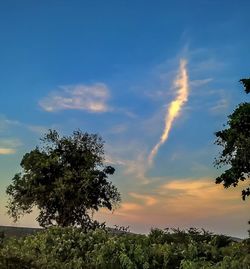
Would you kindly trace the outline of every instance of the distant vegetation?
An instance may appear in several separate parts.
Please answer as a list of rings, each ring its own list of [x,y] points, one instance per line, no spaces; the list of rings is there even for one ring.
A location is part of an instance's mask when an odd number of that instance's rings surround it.
[[[0,269],[14,268],[17,269],[81,269],[85,268],[90,269],[117,269],[121,268],[128,269],[173,269],[177,268],[188,269],[214,268],[245,269],[250,269],[250,243],[249,239],[238,243],[223,235],[213,235],[205,231],[199,231],[195,229],[190,229],[189,231],[173,230],[162,230],[156,229],[152,230],[148,236],[125,233],[115,235],[99,229],[85,233],[81,228],[69,228],[52,227],[48,229],[29,236],[17,239],[13,238],[5,239],[0,245]]]
[[[42,228],[35,228],[23,227],[5,226],[0,226],[0,236],[2,233],[2,237],[4,234],[4,237],[20,237],[30,235],[35,233],[42,230],[40,229]]]

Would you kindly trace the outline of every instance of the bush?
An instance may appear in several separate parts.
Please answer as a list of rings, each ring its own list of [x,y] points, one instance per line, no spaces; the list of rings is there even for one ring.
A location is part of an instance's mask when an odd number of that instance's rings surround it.
[[[153,229],[148,236],[125,233],[115,235],[103,230],[96,230],[85,233],[80,228],[63,228],[53,227],[33,235],[18,239],[12,238],[5,240],[0,250],[0,269],[14,268],[17,269],[21,268],[38,269],[79,269],[83,268],[94,269],[153,269],[166,268],[171,269],[180,268],[184,269],[207,268],[230,268],[250,269],[249,239],[239,243],[232,242],[223,236],[217,236],[210,233],[193,229],[186,231],[165,229],[165,230]]]

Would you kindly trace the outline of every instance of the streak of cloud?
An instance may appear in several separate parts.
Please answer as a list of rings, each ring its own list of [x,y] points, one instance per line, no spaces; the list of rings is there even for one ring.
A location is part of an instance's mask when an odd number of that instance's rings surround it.
[[[189,85],[190,83],[190,86],[195,87],[200,87],[209,83],[214,80],[211,78],[208,78],[204,79],[194,80],[190,81]]]
[[[11,138],[0,138],[0,155],[6,155],[15,154],[18,147],[19,147],[23,144],[22,143],[19,139]]]
[[[230,103],[227,97],[222,97],[222,99],[220,99],[220,100],[216,102],[216,104],[209,109],[212,115],[213,114],[215,115],[222,114],[224,115],[227,111],[228,107],[229,107]]]
[[[11,148],[0,148],[0,155],[4,155],[15,154],[16,152],[16,150]]]
[[[131,192],[130,191],[129,195],[134,198],[141,200],[143,200],[144,201],[146,206],[151,206],[156,204],[157,203],[157,199],[154,197],[155,196],[142,194]]]
[[[176,99],[171,102],[169,107],[168,108],[165,120],[165,127],[159,142],[156,144],[152,150],[149,155],[148,160],[149,165],[152,165],[154,158],[156,155],[161,145],[167,140],[173,123],[176,118],[178,117],[183,106],[187,101],[188,99],[189,88],[188,83],[188,76],[186,66],[186,60],[182,59],[180,63],[180,66],[179,70],[178,75],[174,83],[175,88],[177,88],[177,95]]]

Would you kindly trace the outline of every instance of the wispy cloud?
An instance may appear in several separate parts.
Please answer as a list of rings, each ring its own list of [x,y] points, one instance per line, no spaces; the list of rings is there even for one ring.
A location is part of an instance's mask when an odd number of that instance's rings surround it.
[[[229,102],[228,98],[224,97],[219,100],[210,108],[210,112],[213,114],[225,114],[225,111],[226,113],[229,107]]]
[[[0,131],[11,128],[12,127],[19,127],[27,129],[31,131],[40,135],[46,133],[51,127],[53,130],[53,126],[49,127],[40,125],[28,124],[15,120],[8,119],[8,118],[3,115],[0,115]]]
[[[109,224],[130,225],[133,230],[138,226],[140,230],[148,231],[152,227],[177,227],[184,228],[201,226],[206,229],[208,220],[214,220],[214,229],[223,219],[238,216],[242,217],[247,214],[249,210],[249,206],[240,199],[242,185],[236,188],[224,189],[223,186],[215,184],[213,178],[202,178],[194,179],[190,178],[188,179],[170,180],[166,183],[155,184],[146,194],[138,192],[129,192],[125,200],[118,209],[113,212],[112,214],[104,210],[99,213]]]
[[[118,159],[120,158],[115,158],[111,156],[106,154],[105,159],[105,163],[109,164],[110,165],[126,165],[126,162],[123,160]]]
[[[0,141],[0,146],[7,147],[18,147],[22,145],[22,143],[19,139],[15,138],[1,138]]]
[[[155,156],[157,153],[160,147],[168,138],[169,133],[171,129],[173,122],[175,119],[180,113],[182,106],[187,102],[188,98],[189,89],[188,82],[188,77],[186,67],[186,61],[181,59],[179,73],[177,78],[175,82],[175,86],[177,89],[177,96],[175,100],[171,102],[168,108],[165,120],[165,127],[159,142],[156,144],[150,153],[148,159],[149,165],[151,165]]]
[[[141,200],[143,200],[144,201],[146,206],[151,206],[156,204],[157,203],[157,199],[153,196],[151,195],[143,194],[132,192],[130,192],[129,195],[134,198]]]
[[[135,160],[128,160],[124,161],[125,163],[124,168],[125,166],[124,175],[128,175],[133,177],[138,180],[143,184],[147,184],[150,182],[150,178],[146,176],[146,173],[148,168],[147,161],[145,158],[145,153],[143,152],[139,154],[138,154]]]
[[[15,154],[16,152],[16,150],[12,148],[1,148],[0,146],[0,155],[6,155]]]
[[[208,56],[210,57],[205,59],[206,60],[201,61],[200,60],[198,64],[196,64],[192,70],[192,72],[199,72],[199,73],[203,72],[207,72],[214,71],[212,72],[219,71],[225,68],[226,64],[225,62],[220,61],[216,58],[212,56]]]
[[[119,134],[123,133],[127,131],[128,127],[126,124],[119,124],[114,126],[113,126],[109,132],[111,134]]]
[[[209,216],[215,216],[219,214],[224,215],[230,212],[234,212],[241,208],[240,193],[240,187],[233,189],[224,190],[223,186],[215,184],[213,179],[206,178],[199,179],[193,179],[177,180],[173,180],[160,186],[158,190],[159,194],[164,198],[168,206],[174,206],[176,212],[197,218],[203,218]]]
[[[180,206],[181,209],[185,204],[189,204],[193,208],[200,207],[213,207],[214,209],[219,208],[219,200],[222,209],[226,211],[231,209],[232,204],[226,203],[229,201],[235,201],[240,206],[240,190],[242,186],[235,188],[226,189],[221,185],[215,184],[214,179],[208,178],[197,178],[195,179],[190,178],[186,179],[178,179],[170,180],[166,183],[158,185],[154,191],[168,203],[172,203]],[[213,214],[212,210],[210,213]],[[193,212],[195,215],[195,210]]]
[[[143,209],[142,208],[142,206],[135,203],[125,202],[127,203],[122,203],[121,207],[119,211],[120,213],[123,212],[134,211]]]
[[[110,95],[108,87],[103,83],[95,83],[97,84],[89,85],[80,84],[78,85],[68,85],[59,87],[59,90],[51,93],[50,92],[49,96],[42,99],[39,103],[42,108],[48,112],[52,112],[60,110],[67,110],[71,109],[78,110],[83,110],[94,113],[100,113],[108,111],[112,109],[108,106],[107,101],[109,99]]]
[[[27,125],[27,128],[31,131],[39,135],[42,135],[46,133],[46,131],[47,133],[49,128],[44,126],[34,125]]]
[[[189,83],[191,87],[199,87],[207,84],[212,81],[214,80],[211,78],[207,78],[205,79],[201,79],[189,81],[191,82]]]
[[[21,141],[19,139],[3,138],[1,139],[0,140],[0,155],[4,155],[15,154],[18,147],[22,145]]]
[[[5,131],[7,129],[8,129],[9,126],[13,126],[14,124],[14,126],[19,125],[19,122],[17,121],[15,121],[7,119],[5,115],[1,114],[0,115],[0,132]]]

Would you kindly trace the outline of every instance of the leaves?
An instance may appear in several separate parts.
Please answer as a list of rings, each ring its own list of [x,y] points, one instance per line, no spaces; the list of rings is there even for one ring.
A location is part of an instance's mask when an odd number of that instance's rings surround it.
[[[245,88],[245,92],[248,94],[250,91],[250,78],[246,79],[241,79],[240,81],[243,85]]]
[[[82,229],[70,227],[66,228],[55,227],[51,227],[36,234],[18,239],[7,239],[0,250],[0,268],[28,268],[51,269],[70,269],[74,268],[103,269],[135,268],[140,269],[156,269],[163,268],[172,269],[181,268],[185,269],[190,268],[248,268],[250,264],[249,247],[249,241],[245,241],[238,243],[233,242],[224,236],[214,235],[210,233],[193,228],[187,231],[183,231],[178,229],[172,230],[152,230],[149,235],[127,234],[115,235],[99,229],[85,233]],[[6,267],[10,265],[13,267]]]
[[[215,133],[217,139],[214,143],[223,147],[223,149],[219,156],[215,161],[215,166],[220,168],[224,165],[228,166],[229,168],[223,172],[220,176],[215,179],[217,184],[223,183],[224,187],[227,188],[231,186],[237,186],[240,181],[244,181],[249,179],[250,175],[250,103],[245,102],[240,104],[228,118],[228,122],[227,123],[228,127],[221,131]],[[244,79],[240,80],[243,84],[245,88],[247,94],[250,90],[250,79]],[[245,201],[246,196],[250,196],[249,188],[242,191],[242,197]]]

